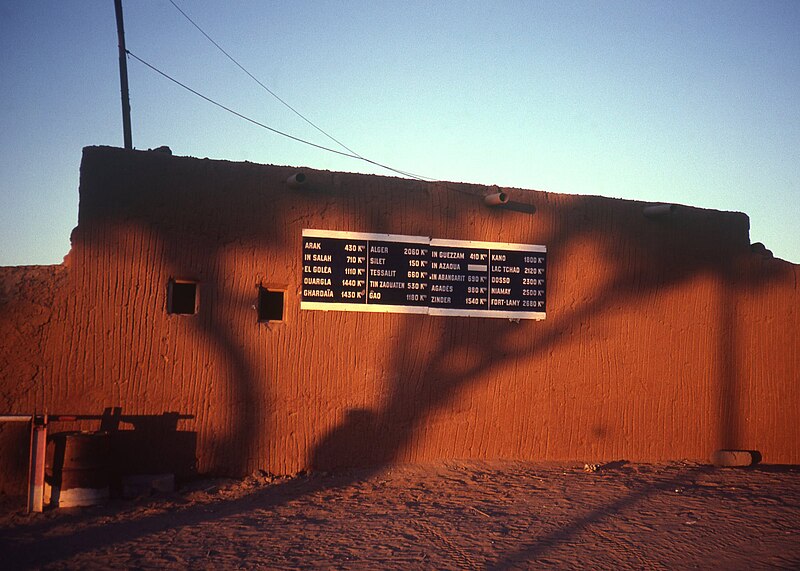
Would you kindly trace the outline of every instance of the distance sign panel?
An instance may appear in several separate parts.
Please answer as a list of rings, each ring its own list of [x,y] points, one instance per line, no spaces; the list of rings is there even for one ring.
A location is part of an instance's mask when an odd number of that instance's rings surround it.
[[[429,261],[430,239],[426,237],[316,230],[303,230],[303,281],[301,309],[383,312],[427,313],[427,280]]]
[[[546,308],[546,247],[535,245],[436,239],[416,236],[347,232],[305,229],[303,233],[303,281],[301,309],[412,313],[425,313],[437,315],[538,319],[544,319]]]

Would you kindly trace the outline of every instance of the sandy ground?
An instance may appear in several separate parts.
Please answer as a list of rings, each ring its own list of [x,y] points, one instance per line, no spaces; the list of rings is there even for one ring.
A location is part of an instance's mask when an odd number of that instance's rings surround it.
[[[114,500],[102,506],[53,510],[29,516],[19,509],[0,515],[0,566],[4,569],[524,569],[800,569],[800,467],[715,468],[689,463],[646,465],[617,462],[602,466],[595,472],[584,472],[584,466],[503,462],[450,462],[433,466],[405,466],[332,475],[318,474],[282,479],[258,474],[242,480],[208,480],[195,482],[174,493],[133,500]]]

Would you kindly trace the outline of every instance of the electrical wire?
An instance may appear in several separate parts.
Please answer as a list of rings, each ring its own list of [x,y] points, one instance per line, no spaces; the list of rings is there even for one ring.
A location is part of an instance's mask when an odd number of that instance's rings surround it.
[[[424,182],[435,182],[435,179],[403,171],[356,154],[337,150],[306,140],[276,129],[240,113],[226,106],[195,90],[167,74],[136,55],[129,50],[126,50],[127,55],[135,59],[158,74],[200,98],[226,111],[231,114],[260,127],[282,136],[301,143],[326,151],[365,162],[412,179]]]
[[[189,22],[210,42],[242,71],[246,74],[261,87],[286,107],[311,126],[331,140],[339,145],[353,155],[363,158],[360,154],[354,151],[346,145],[325,131],[302,114],[263,83],[251,73],[204,31],[186,12],[178,6],[174,0],[168,0],[182,16]]]
[[[297,110],[263,83],[250,72],[222,47],[207,33],[173,0],[168,0],[177,11],[189,22],[210,42],[233,63],[261,87],[286,107],[308,124],[328,138],[346,150],[350,156],[373,164],[377,164],[356,152],[321,128]],[[415,174],[410,172],[378,165],[391,171],[413,179],[431,181],[435,181],[436,179]]]

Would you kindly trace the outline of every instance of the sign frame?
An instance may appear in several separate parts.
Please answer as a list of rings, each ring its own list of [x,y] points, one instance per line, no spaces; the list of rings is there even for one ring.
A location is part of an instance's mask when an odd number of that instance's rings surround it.
[[[423,314],[446,316],[544,320],[546,316],[546,246],[514,243],[431,238],[424,236],[311,229],[302,229],[303,281],[300,307],[304,310]],[[523,282],[538,285],[524,287]],[[314,284],[322,284],[322,289],[314,288]]]

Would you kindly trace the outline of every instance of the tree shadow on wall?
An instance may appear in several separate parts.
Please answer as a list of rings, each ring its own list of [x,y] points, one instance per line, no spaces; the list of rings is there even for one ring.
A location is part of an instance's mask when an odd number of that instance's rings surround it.
[[[719,317],[727,337],[719,345],[719,365],[720,441],[734,446],[738,432],[738,408],[729,404],[736,398],[734,308],[724,297],[724,291],[736,292],[762,285],[780,275],[770,263],[757,272],[749,250],[746,218],[742,215],[681,208],[664,220],[644,219],[640,205],[590,197],[572,197],[561,204],[541,204],[535,215],[515,210],[493,212],[496,226],[503,228],[496,216],[508,216],[509,228],[531,227],[529,242],[546,244],[549,252],[548,311],[552,317],[543,324],[512,325],[502,320],[406,316],[393,352],[388,396],[373,410],[356,409],[314,446],[311,467],[325,469],[351,465],[383,466],[397,460],[436,411],[457,400],[460,394],[496,369],[517,360],[539,357],[560,346],[582,323],[631,305],[641,306],[660,292],[708,276],[720,285]],[[315,198],[296,196],[281,202],[274,194],[241,192],[239,186],[252,190],[265,183],[251,181],[275,173],[254,165],[237,165],[234,177],[227,165],[134,152],[125,156],[123,172],[115,161],[96,161],[82,172],[82,215],[102,226],[77,233],[86,248],[108,249],[107,238],[117,232],[125,252],[125,228],[132,228],[172,275],[195,273],[202,284],[200,315],[188,318],[208,349],[227,371],[220,401],[214,401],[212,410],[202,411],[207,427],[213,427],[213,463],[226,466],[232,474],[242,474],[253,468],[251,460],[262,455],[253,436],[270,431],[264,409],[270,408],[269,385],[272,374],[247,346],[248,336],[232,327],[231,309],[249,301],[238,289],[234,252],[247,248],[292,252],[292,245],[282,229],[293,216],[303,216],[321,204],[343,210],[330,220],[354,219],[363,230],[385,231],[396,226],[395,217],[427,221],[430,227],[456,226],[482,206],[481,196],[458,193],[431,184],[428,201],[400,196],[394,208],[380,208],[376,202],[367,209],[344,189],[321,189]],[[582,247],[594,248],[607,277],[588,301],[568,305],[554,278],[565,264],[558,258]],[[382,186],[381,179],[352,178],[369,197],[369,185]],[[543,216],[549,220],[546,232],[534,227]],[[89,196],[99,191],[83,208],[84,188]],[[404,190],[421,188],[420,183],[408,182]],[[420,339],[433,339],[433,346],[420,346]],[[196,354],[190,368],[202,366]],[[432,220],[439,213],[452,219]],[[270,223],[264,223],[264,213],[271,213]],[[599,241],[598,232],[610,233]],[[185,203],[185,211],[174,208]]]
[[[328,432],[317,444],[311,457],[312,468],[326,470],[365,465],[372,474],[399,461],[430,432],[425,429],[434,414],[457,401],[463,392],[503,366],[519,359],[542,357],[570,340],[572,332],[588,321],[628,305],[644,306],[654,295],[701,278],[710,278],[716,285],[716,310],[710,313],[717,318],[718,341],[716,345],[716,400],[714,440],[719,448],[743,447],[737,369],[738,347],[736,343],[737,320],[735,299],[738,293],[762,287],[783,276],[779,262],[766,261],[724,230],[730,218],[710,228],[697,219],[707,214],[702,211],[679,209],[676,218],[652,223],[635,219],[613,225],[616,239],[610,241],[601,259],[612,268],[605,284],[594,298],[568,311],[553,300],[563,300],[562,291],[548,293],[549,311],[556,314],[552,322],[520,328],[503,320],[440,319],[411,316],[404,319],[404,328],[394,347],[390,394],[377,409],[349,409],[340,425]],[[568,525],[498,561],[499,569],[511,561],[530,561],[615,512],[628,508],[661,489],[641,489]],[[592,240],[591,229],[580,225],[562,228],[540,242],[548,246],[550,280],[560,266],[558,257],[577,244]],[[435,346],[427,347],[420,340],[435,340]],[[584,208],[590,208],[592,199],[586,197]],[[569,212],[555,214],[569,218]]]
[[[617,218],[610,212],[620,204],[593,212],[599,201],[589,198],[575,198],[573,206],[549,207],[551,218],[563,220],[546,235],[532,231],[530,242],[548,245],[550,284],[560,267],[559,256],[568,254],[573,247],[592,243],[599,224],[590,222],[595,215],[606,217],[615,237],[607,241],[599,253],[611,272],[599,292],[588,301],[568,309],[561,291],[549,291],[548,304],[552,318],[543,324],[514,325],[502,320],[410,316],[403,318],[403,328],[393,351],[388,397],[375,409],[351,409],[342,422],[315,444],[311,459],[312,468],[324,470],[365,465],[370,469],[352,476],[361,479],[399,460],[437,411],[458,399],[460,394],[505,364],[542,355],[566,343],[566,338],[585,321],[627,305],[639,304],[662,291],[708,275],[720,285],[718,317],[726,334],[718,343],[719,409],[725,411],[718,419],[719,441],[737,445],[740,424],[735,398],[738,388],[735,373],[735,308],[729,296],[780,278],[780,272],[772,273],[773,264],[758,272],[747,248],[720,225],[718,237],[700,224],[703,212],[680,208],[673,219],[655,222],[641,220],[640,208]],[[234,331],[217,308],[212,307],[193,324],[228,370],[226,400],[211,405],[225,409],[225,433],[216,441],[216,457],[236,475],[250,469],[249,459],[261,452],[252,448],[251,433],[267,430],[262,407],[269,406],[266,386],[271,374],[243,347],[241,333]],[[187,235],[186,224],[178,222],[174,227],[156,227],[147,230],[171,273],[194,263],[198,266],[217,264],[228,254],[224,244],[216,243],[202,227]],[[289,249],[280,233],[248,217],[259,210],[236,202],[220,213],[215,225],[243,226],[242,244]],[[217,267],[203,287],[210,288],[212,303],[224,305],[243,301],[230,287],[224,272]],[[186,172],[166,174],[188,187],[204,189],[200,196],[223,193],[225,188],[216,188],[191,166]],[[549,538],[556,543],[597,518],[591,517]],[[216,517],[194,510],[179,525],[188,525]],[[113,168],[99,184],[117,184],[121,174]],[[162,170],[151,173],[153,188],[163,191]],[[145,221],[148,213],[124,208],[115,210]],[[126,525],[120,525],[119,533],[103,542],[126,541]],[[163,523],[153,517],[147,533],[163,529]],[[104,234],[96,234],[96,248],[107,248]],[[125,192],[137,193],[143,180],[133,177],[137,182]],[[82,551],[65,543],[62,548],[65,552]],[[521,555],[537,555],[537,544]],[[112,231],[117,221],[112,216],[106,220]],[[420,340],[436,339],[433,346],[424,346]],[[388,229],[375,220],[375,232]],[[502,215],[521,217],[525,213],[507,212]],[[206,426],[215,427],[212,412]],[[462,205],[481,197],[466,197]],[[636,501],[639,496],[633,495],[624,506]],[[94,247],[90,236],[85,247]],[[232,510],[246,509],[245,502]],[[141,208],[153,206],[145,200]],[[540,207],[537,216],[548,210]]]
[[[91,279],[130,289],[165,288],[169,278],[197,281],[200,301],[196,315],[155,316],[160,325],[149,330],[146,322],[133,330],[153,337],[140,360],[155,371],[164,371],[161,378],[145,379],[147,390],[159,396],[131,394],[121,396],[125,410],[140,409],[165,394],[173,393],[171,407],[190,410],[202,402],[203,410],[192,410],[198,420],[203,463],[215,474],[239,476],[250,472],[265,462],[265,444],[274,433],[271,387],[280,372],[270,368],[273,361],[259,343],[266,340],[253,334],[258,325],[256,312],[248,313],[256,299],[259,275],[269,282],[272,275],[285,275],[285,268],[276,269],[257,259],[267,253],[270,260],[281,260],[294,255],[301,233],[287,235],[286,228],[297,228],[297,220],[320,218],[308,214],[320,210],[339,210],[333,218],[329,212],[328,220],[358,220],[366,213],[367,223],[382,227],[389,212],[373,212],[372,196],[363,183],[369,179],[355,175],[341,175],[358,182],[364,200],[360,200],[340,181],[336,183],[337,174],[325,173],[326,183],[311,193],[285,194],[284,180],[297,169],[286,167],[283,175],[275,167],[247,164],[230,165],[220,161],[210,161],[115,149],[87,148],[81,170],[81,204],[78,227],[73,235],[77,259]],[[396,190],[399,203],[404,203],[408,220],[419,220],[427,209],[423,202]],[[165,365],[151,362],[154,352],[164,351],[163,344],[180,345],[174,356],[180,363]],[[146,293],[147,301],[161,300],[163,294]],[[133,292],[130,304],[141,302],[140,293]],[[112,323],[111,328],[128,329],[128,323]],[[181,389],[160,389],[158,382]],[[252,316],[252,327],[240,327]],[[280,358],[287,362],[293,356],[284,354]],[[117,307],[104,310],[113,315]],[[300,281],[296,269],[291,272]]]
[[[606,282],[590,300],[566,310],[563,292],[548,290],[548,320],[542,324],[515,325],[499,319],[404,317],[404,329],[394,345],[390,393],[376,410],[354,409],[347,412],[342,423],[323,437],[312,452],[311,467],[325,470],[354,466],[373,466],[376,470],[399,460],[418,438],[425,438],[426,426],[433,414],[456,402],[464,391],[500,368],[520,359],[528,360],[543,356],[568,342],[581,325],[631,305],[643,308],[659,293],[705,278],[716,283],[718,341],[714,369],[716,373],[716,442],[720,448],[742,447],[737,360],[735,298],[738,293],[763,286],[782,276],[778,261],[765,263],[742,239],[747,237],[747,221],[745,215],[680,208],[665,220],[648,220],[641,215],[641,206],[583,197],[574,199],[577,206],[555,209],[551,218],[563,221],[550,235],[533,240],[548,245],[548,286],[557,281],[554,276],[564,264],[558,259],[575,247],[589,244],[607,249],[599,252],[600,266],[610,268]],[[593,235],[601,225],[590,223],[597,216],[605,219],[605,230],[614,233],[600,244]],[[435,346],[428,346],[419,340],[432,340]]]
[[[253,193],[260,166],[239,164],[235,169],[221,162],[174,157],[160,153],[133,152],[106,148],[86,148],[81,170],[81,203],[78,226],[72,236],[77,268],[90,273],[85,279],[121,284],[126,308],[145,301],[159,306],[145,308],[145,320],[135,313],[126,319],[138,321],[133,331],[148,339],[132,339],[123,361],[122,375],[126,367],[144,374],[138,393],[122,394],[114,401],[131,411],[167,404],[194,413],[200,426],[201,468],[218,474],[239,475],[253,469],[252,462],[261,455],[253,436],[269,431],[265,410],[270,408],[267,395],[271,374],[265,361],[259,362],[247,345],[252,339],[252,330],[234,327],[240,320],[237,311],[254,303],[240,291],[240,273],[231,261],[238,249],[268,245],[278,250],[286,248],[279,231],[281,224],[265,224],[261,216],[271,211],[269,193]],[[198,282],[196,310],[189,315],[167,314],[167,283],[174,278]],[[113,327],[128,331],[128,323],[112,323]],[[112,260],[103,268],[97,267],[109,254]],[[254,276],[249,293],[256,293]]]

